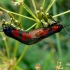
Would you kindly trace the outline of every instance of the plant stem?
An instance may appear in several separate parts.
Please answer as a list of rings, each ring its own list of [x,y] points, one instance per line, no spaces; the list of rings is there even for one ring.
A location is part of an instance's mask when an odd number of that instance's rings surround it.
[[[64,12],[53,16],[53,18],[66,14],[70,12],[70,10]]]
[[[29,47],[28,45],[27,45],[19,58],[13,68],[13,70],[14,70],[19,63],[21,61]]]
[[[24,70],[22,69],[21,69],[18,65],[15,70]]]
[[[29,28],[26,30],[24,31],[29,31],[31,29],[35,26],[36,26],[36,23],[34,24]]]
[[[26,4],[23,3],[23,7],[25,8],[27,12],[31,14],[31,16],[32,16],[37,20],[35,21],[40,21],[38,19],[34,14],[26,5]]]
[[[35,2],[34,0],[31,0],[35,11],[36,15],[38,14],[36,13],[37,11],[36,7]]]
[[[43,0],[42,7],[43,8],[44,8],[45,2],[45,0]]]
[[[47,13],[55,2],[57,0],[51,0],[49,6],[48,4],[48,9],[47,7],[46,11]]]
[[[49,69],[48,68],[51,61],[49,60],[52,60],[52,56],[54,55],[54,52],[52,52],[52,49],[48,54],[46,58],[43,70]]]
[[[22,6],[22,4],[20,7],[19,14],[22,14],[23,11]],[[18,19],[20,23],[22,21],[22,17],[20,17]]]
[[[62,52],[61,47],[59,34],[57,32],[56,36],[57,44],[58,51],[60,58],[61,61],[62,59]],[[57,14],[56,7],[56,2],[53,6],[53,15]],[[56,17],[56,19],[57,19],[57,18]]]
[[[24,18],[25,18],[29,19],[33,21],[38,21],[34,19],[23,15],[13,12],[7,10],[1,7],[0,8],[0,9],[6,12],[9,12],[15,15],[20,16]]]
[[[57,46],[60,59],[61,62],[62,60],[62,52],[61,47],[59,34],[57,32],[56,36]]]
[[[19,43],[17,42],[19,41],[16,41],[14,50],[13,57],[13,58],[16,57],[17,52]]]
[[[7,54],[8,58],[10,58],[10,54],[8,45],[6,40],[3,40],[6,47]],[[2,38],[4,38],[3,34],[1,33]]]

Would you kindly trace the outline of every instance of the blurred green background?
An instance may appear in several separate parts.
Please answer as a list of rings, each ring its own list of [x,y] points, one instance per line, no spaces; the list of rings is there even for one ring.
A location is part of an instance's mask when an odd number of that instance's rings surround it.
[[[57,39],[57,35],[55,35],[55,34],[37,43],[33,45],[30,45],[23,58],[19,64],[17,65],[21,67],[19,68],[22,68],[22,70],[35,70],[35,65],[39,63],[41,66],[41,70],[56,70],[55,67],[57,65],[57,61],[61,62],[62,64],[63,70],[70,70],[70,37],[64,30],[64,28],[60,33],[59,31],[59,36],[58,38],[60,39]],[[5,36],[6,35],[2,33],[4,38],[4,36],[6,37],[8,45],[10,50],[9,49],[10,53],[10,57],[14,56],[13,55],[14,48],[17,43],[18,49],[16,57],[18,59],[21,55],[24,50],[24,49],[26,46],[25,44],[21,43],[20,42],[16,43],[16,40],[13,39],[6,36]],[[55,15],[66,11],[69,10],[70,10],[70,0],[57,0],[55,7],[56,7],[56,11],[54,10],[53,9],[53,5],[52,7],[49,11],[50,14],[52,15],[56,14]],[[19,13],[19,7],[20,9],[19,5],[18,7],[13,5],[11,2],[11,0],[0,0],[0,7],[2,7],[13,12]],[[64,25],[69,24],[70,24],[70,13],[69,13],[62,15],[58,17],[57,18],[57,19],[60,23]],[[22,18],[21,24],[22,24],[24,29],[26,29],[30,27],[31,25],[35,24],[35,22],[31,20],[24,18]],[[9,16],[5,11],[3,17],[0,17],[0,30],[2,30],[2,24],[1,19],[3,18],[7,20],[8,21],[10,21],[10,17]],[[32,4],[31,0],[25,0],[24,2],[33,12],[34,14],[35,12],[35,11]],[[3,51],[4,53],[3,49],[5,49],[5,45],[2,37],[0,33],[0,51]],[[34,0],[37,8],[38,9],[40,8],[43,2],[43,0]],[[23,10],[22,14],[28,16],[28,17],[32,17],[23,7],[22,11]],[[46,2],[45,1],[45,5],[44,9],[46,9],[48,6],[50,2],[50,0],[45,0]],[[66,28],[70,33],[70,26],[69,26],[67,27]],[[13,16],[17,19],[20,17],[15,15]],[[69,65],[67,65],[68,63]]]

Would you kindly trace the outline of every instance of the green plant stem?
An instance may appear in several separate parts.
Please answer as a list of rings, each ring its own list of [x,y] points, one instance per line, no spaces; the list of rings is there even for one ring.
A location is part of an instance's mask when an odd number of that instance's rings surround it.
[[[64,12],[53,16],[53,18],[60,16],[65,14],[70,13],[70,10]]]
[[[26,5],[26,4],[23,3],[23,7],[25,8],[27,12],[31,14],[31,16],[32,16],[36,19],[37,23],[39,20],[38,19],[34,14]]]
[[[24,31],[28,31],[37,25],[36,24],[36,23],[31,26],[31,27]]]
[[[48,12],[55,2],[57,0],[51,0],[49,6],[48,4],[48,9],[47,7],[46,12]]]
[[[15,15],[20,16],[24,18],[26,18],[33,21],[37,21],[34,19],[23,15],[13,12],[9,11],[1,7],[0,8],[0,9],[6,12],[9,12]]]
[[[16,41],[14,50],[14,54],[13,57],[16,57],[17,52],[19,43],[20,42]],[[22,4],[20,7],[19,14],[22,14],[23,10],[22,12],[23,8],[22,10]],[[22,18],[20,16],[18,19],[20,23],[22,19]]]
[[[18,65],[15,70],[23,70],[25,69],[21,69]]]
[[[51,61],[49,60],[52,60],[52,55],[53,57],[54,51],[53,53],[51,49],[51,53],[50,51],[49,53],[46,58],[46,59],[43,70],[44,70],[48,69],[49,65],[49,64]]]
[[[61,62],[62,60],[62,53],[60,41],[59,33],[56,34],[57,45],[58,51],[60,58]],[[56,7],[56,2],[53,6],[53,15],[57,14]],[[57,21],[57,18],[56,19]]]
[[[19,14],[22,14],[23,11],[22,6],[22,4],[20,7]],[[22,17],[20,17],[18,19],[20,23],[22,21]]]
[[[35,28],[40,28],[38,27],[42,24],[39,22],[38,21]]]
[[[28,45],[27,45],[19,58],[13,68],[13,70],[14,70],[19,63],[21,61],[29,47]]]
[[[43,8],[44,8],[45,2],[45,0],[43,0],[42,7]]]
[[[36,15],[38,14],[36,13],[37,11],[36,7],[35,2],[34,0],[31,0],[35,11]]]
[[[14,50],[13,57],[13,58],[16,57],[17,52],[19,43],[17,42],[19,41],[16,41]]]
[[[3,40],[6,47],[7,55],[9,59],[10,57],[9,47],[6,40]],[[2,38],[4,38],[3,34],[1,33]]]
[[[61,62],[62,60],[62,52],[61,47],[59,34],[57,32],[56,36],[57,46],[60,59]]]

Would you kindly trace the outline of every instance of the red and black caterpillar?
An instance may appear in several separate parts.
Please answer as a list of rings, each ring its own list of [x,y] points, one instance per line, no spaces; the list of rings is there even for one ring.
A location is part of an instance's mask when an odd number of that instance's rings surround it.
[[[2,23],[3,30],[5,34],[6,35],[12,38],[17,40],[22,43],[29,45],[35,44],[36,43],[40,41],[45,38],[46,38],[56,33],[61,31],[63,27],[60,23],[54,23],[48,26],[49,27],[44,27],[36,29],[33,30],[29,32],[24,32],[26,31],[19,30],[15,28],[10,25],[11,26],[5,26],[7,25],[3,23],[3,25]]]

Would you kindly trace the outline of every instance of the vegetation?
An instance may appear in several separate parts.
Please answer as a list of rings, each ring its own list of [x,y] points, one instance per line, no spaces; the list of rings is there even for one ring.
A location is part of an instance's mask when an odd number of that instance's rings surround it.
[[[60,69],[66,70],[70,70],[70,55],[69,57],[70,53],[70,36],[68,36],[68,35],[64,30],[64,28],[62,31],[47,38],[35,44],[31,45],[26,45],[15,40],[11,38],[6,36],[3,32],[0,32],[0,70],[62,70]],[[0,30],[2,30],[2,19],[4,19],[8,21],[9,22],[10,22],[10,18],[8,14],[8,11],[10,11],[17,20],[19,20],[23,26],[23,27],[26,31],[30,31],[32,29],[39,28],[40,26],[41,25],[39,20],[38,19],[37,14],[37,10],[39,10],[41,6],[42,7],[43,7],[46,13],[49,13],[54,16],[52,17],[57,20],[63,25],[65,25],[70,24],[70,0],[24,0],[23,3],[21,2],[18,4],[17,5],[18,1],[14,2],[13,2],[10,0],[1,0],[0,3]],[[70,26],[66,27],[66,28],[69,32],[70,28]]]

